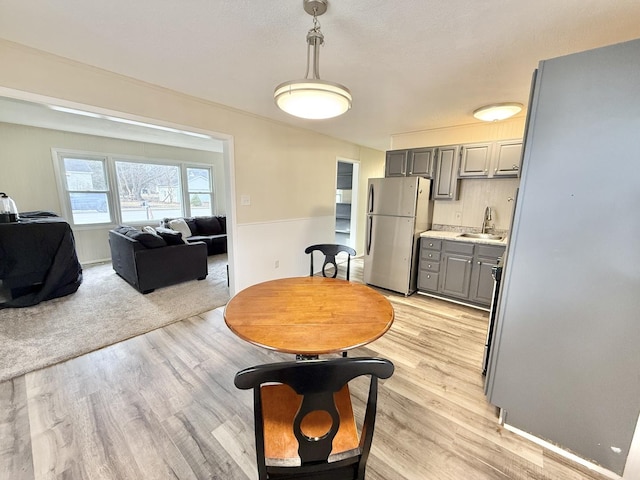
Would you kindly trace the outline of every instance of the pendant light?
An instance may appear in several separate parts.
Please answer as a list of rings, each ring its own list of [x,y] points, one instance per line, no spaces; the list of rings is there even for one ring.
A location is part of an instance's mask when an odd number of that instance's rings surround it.
[[[324,40],[317,17],[326,12],[327,8],[327,0],[304,0],[304,8],[307,13],[313,16],[313,28],[307,33],[307,70],[304,79],[285,82],[277,86],[274,93],[274,98],[278,107],[285,112],[294,116],[307,119],[323,119],[332,118],[343,114],[351,108],[352,100],[350,91],[342,85],[335,83],[321,80],[319,74],[319,49]]]
[[[511,103],[501,103],[484,106],[475,110],[473,113],[474,117],[480,120],[490,122],[504,120],[513,116],[520,112],[524,106],[519,103]]]

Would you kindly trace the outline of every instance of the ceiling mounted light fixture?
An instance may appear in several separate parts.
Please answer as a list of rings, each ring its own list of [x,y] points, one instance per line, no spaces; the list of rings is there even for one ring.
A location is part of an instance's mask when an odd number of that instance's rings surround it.
[[[313,28],[308,31],[307,37],[307,70],[304,79],[286,82],[277,86],[274,93],[274,98],[278,107],[285,112],[294,116],[307,119],[323,119],[332,118],[343,114],[351,108],[352,100],[350,91],[342,85],[335,83],[321,80],[319,74],[319,49],[324,40],[317,17],[325,13],[327,9],[328,0],[304,0],[304,10],[313,17]]]
[[[501,103],[484,106],[474,111],[473,116],[480,120],[490,122],[503,120],[509,118],[518,113],[523,109],[523,105],[519,103]]]

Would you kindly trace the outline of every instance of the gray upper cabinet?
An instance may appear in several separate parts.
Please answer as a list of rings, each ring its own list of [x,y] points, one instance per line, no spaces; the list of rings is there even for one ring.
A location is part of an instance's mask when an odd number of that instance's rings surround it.
[[[509,176],[518,177],[521,163],[522,149],[523,142],[522,139],[461,145],[459,177],[463,177],[488,178],[500,176]]]
[[[495,143],[494,153],[493,172],[494,176],[519,176],[521,164],[522,152],[523,144],[522,140],[512,140],[510,141],[500,141]]]
[[[457,198],[459,181],[457,176],[459,157],[459,146],[455,145],[454,146],[438,147],[437,152],[435,166],[435,175],[434,184],[431,197],[435,200],[456,200]]]
[[[404,177],[407,173],[407,169],[409,150],[397,150],[393,151],[386,151],[385,177]]]
[[[432,176],[435,153],[436,149],[434,148],[421,148],[409,150],[408,161],[407,176],[419,176],[429,178]]]
[[[472,144],[462,145],[460,156],[460,166],[459,177],[477,177],[488,176],[493,147],[493,143],[479,143],[477,144]]]
[[[434,160],[436,148],[428,147],[430,148],[422,148],[386,151],[385,177],[393,177],[416,176],[428,178],[432,178]]]
[[[520,169],[523,143],[522,139],[516,139],[491,142],[467,144],[386,151],[385,177],[419,176],[434,179],[434,184],[432,196],[433,200],[456,200],[458,195],[459,178],[473,178],[518,177]]]

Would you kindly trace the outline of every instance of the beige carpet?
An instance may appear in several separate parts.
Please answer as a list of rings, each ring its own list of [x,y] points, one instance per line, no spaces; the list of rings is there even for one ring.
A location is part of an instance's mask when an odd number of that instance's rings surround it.
[[[77,292],[66,297],[50,300],[31,307],[0,310],[0,382],[43,367],[57,363],[198,314],[226,304],[229,299],[226,274],[227,256],[223,254],[209,257],[209,273],[206,279],[201,281],[195,280],[160,289],[143,296],[114,272],[110,263],[92,266],[84,268],[83,281]]]

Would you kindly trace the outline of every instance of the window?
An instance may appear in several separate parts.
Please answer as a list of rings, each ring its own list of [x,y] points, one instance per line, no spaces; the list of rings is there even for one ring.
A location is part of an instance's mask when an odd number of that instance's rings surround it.
[[[212,199],[211,168],[197,168],[187,167],[187,186],[191,215],[194,216],[201,216],[212,215]]]
[[[199,216],[211,215],[215,211],[212,172],[211,166],[187,164],[181,162],[150,159],[132,159],[102,155],[58,151],[54,150],[55,169],[60,187],[60,196],[64,215],[74,226],[87,226],[109,224],[126,224],[133,225],[156,224],[164,217]]]
[[[112,219],[109,204],[109,192],[106,169],[106,163],[104,158],[81,158],[64,156],[62,160],[64,171],[64,184],[74,225],[84,225],[110,223]]]
[[[167,217],[179,217],[183,215],[183,204],[180,179],[180,167],[176,165],[157,164],[134,162],[116,161],[115,164],[120,214],[123,223],[131,223]]]

